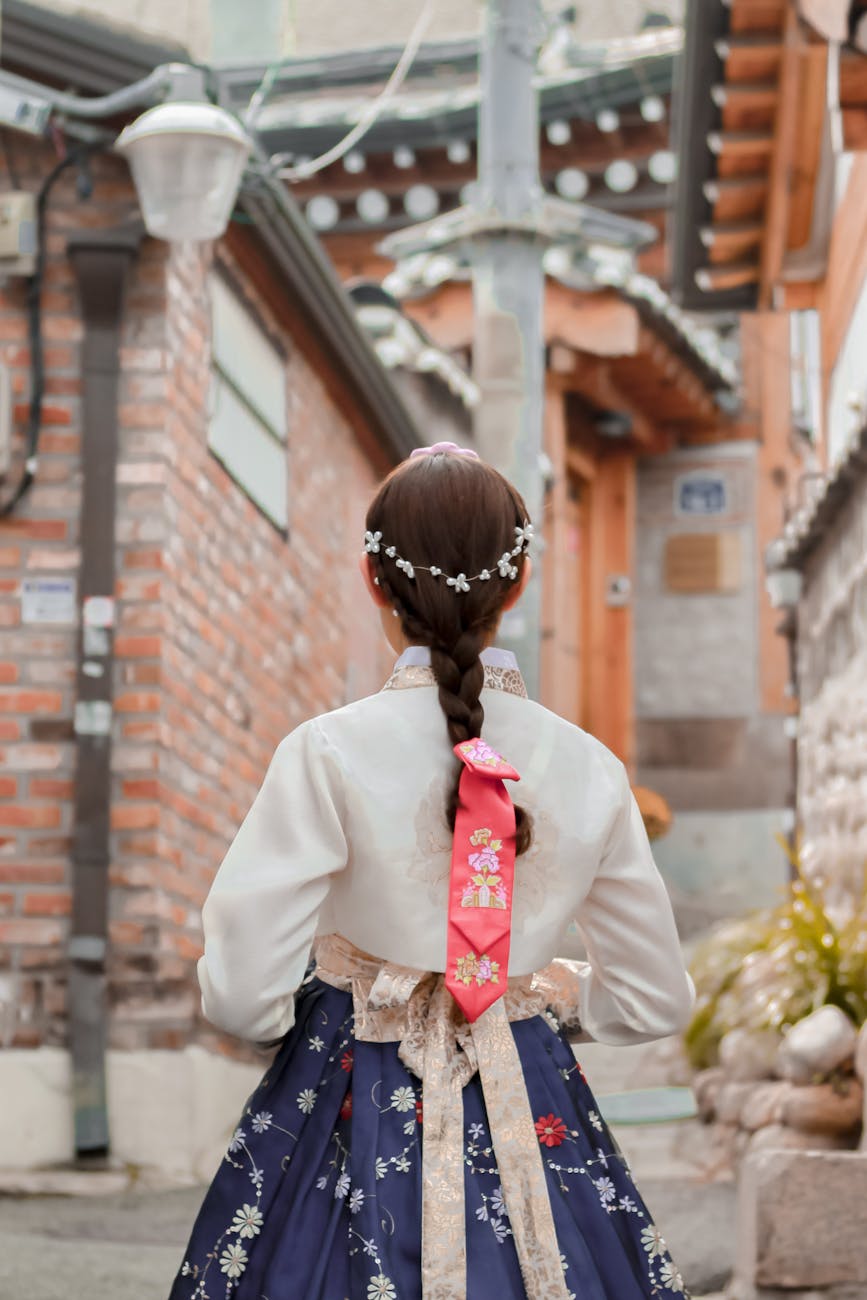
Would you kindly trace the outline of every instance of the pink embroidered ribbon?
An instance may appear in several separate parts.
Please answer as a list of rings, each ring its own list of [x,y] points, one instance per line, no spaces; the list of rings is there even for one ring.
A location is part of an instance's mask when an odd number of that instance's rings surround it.
[[[446,986],[471,1024],[505,992],[507,983],[515,868],[515,809],[504,780],[520,780],[518,772],[480,738],[459,743],[453,751],[465,765],[460,780],[450,877],[447,940]]]

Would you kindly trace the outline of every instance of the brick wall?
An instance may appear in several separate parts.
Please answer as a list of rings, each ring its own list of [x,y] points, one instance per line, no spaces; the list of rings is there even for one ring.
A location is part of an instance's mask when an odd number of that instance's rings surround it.
[[[209,340],[207,276],[213,253],[144,242],[131,277],[122,336],[117,530],[118,598],[113,749],[110,920],[111,1043],[117,1047],[180,1047],[200,1030],[203,1041],[217,1043],[200,1021],[193,966],[200,951],[199,911],[212,875],[257,789],[277,742],[299,720],[378,687],[385,667],[378,622],[370,613],[354,565],[364,509],[377,477],[322,377],[294,343],[290,305],[280,319],[252,292],[249,303],[286,350],[289,411],[290,537],[287,542],[232,481],[206,447]],[[38,484],[10,520],[0,522],[0,986],[2,1042],[13,1047],[65,1042],[65,938],[71,895],[69,859],[73,784],[74,626],[21,625],[20,583],[28,575],[77,574],[80,424],[79,350],[82,332],[65,245],[68,232],[86,222],[110,224],[133,207],[133,196],[119,163],[99,161],[95,197],[83,206],[66,180],[51,205],[45,316],[47,390]],[[23,403],[29,380],[23,288],[13,284],[0,297],[0,359],[13,366],[16,394]],[[19,177],[33,189],[48,160],[40,156],[33,171]],[[217,250],[243,288],[244,275],[224,250]]]
[[[806,568],[804,594],[799,613],[799,670],[802,707],[800,729],[799,806],[803,830],[802,864],[813,877],[828,883],[832,899],[844,906],[863,888],[867,859],[867,478],[863,475]]]

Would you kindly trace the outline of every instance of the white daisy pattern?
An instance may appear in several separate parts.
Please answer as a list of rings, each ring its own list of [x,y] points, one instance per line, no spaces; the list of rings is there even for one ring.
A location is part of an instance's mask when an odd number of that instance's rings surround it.
[[[405,1086],[393,1091],[391,1095],[391,1104],[393,1108],[402,1113],[413,1109],[415,1102],[415,1095],[414,1091],[411,1087]]]
[[[248,1254],[239,1243],[233,1243],[224,1249],[220,1258],[221,1271],[231,1279],[237,1279],[243,1273],[248,1261]]]
[[[368,1284],[368,1300],[397,1300],[397,1293],[393,1284],[389,1278],[380,1272],[371,1278]]]
[[[642,1229],[641,1236],[641,1243],[644,1249],[647,1253],[650,1259],[663,1255],[667,1249],[666,1243],[659,1230],[655,1225],[651,1224]]]
[[[298,1107],[303,1113],[308,1114],[312,1113],[317,1099],[317,1092],[311,1088],[306,1088],[298,1095],[297,1102]]]
[[[257,1207],[246,1204],[236,1211],[230,1231],[237,1233],[240,1238],[252,1238],[260,1233],[264,1222],[263,1216]]]
[[[421,1082],[379,1046],[380,1073],[370,1076],[366,1045],[353,1039],[351,1009],[334,1011],[314,979],[310,1010],[304,1015],[304,989],[298,996],[295,1024],[258,1089],[246,1104],[220,1167],[218,1209],[203,1230],[196,1227],[171,1300],[232,1300],[256,1276],[264,1296],[280,1289],[267,1264],[298,1186],[314,1185],[323,1218],[339,1216],[348,1229],[348,1252],[359,1268],[363,1300],[407,1300],[402,1237],[417,1227],[403,1222],[408,1206],[416,1206],[425,1122]],[[636,1295],[688,1300],[686,1284],[636,1190],[625,1159],[613,1140],[564,1038],[558,1047],[556,1026],[545,1024],[551,1059],[548,1086],[542,1070],[527,1080],[536,1132],[548,1135],[539,1148],[550,1194],[569,1201],[581,1196],[582,1227],[592,1230],[604,1217],[619,1216],[616,1237],[629,1238],[629,1252],[611,1262],[611,1288],[633,1276]],[[476,1080],[465,1094],[464,1167],[467,1175],[468,1265],[481,1277],[493,1251],[508,1274],[517,1269],[513,1231],[498,1162]],[[582,1256],[571,1252],[569,1230],[560,1234],[560,1265],[567,1281],[562,1293],[581,1294]],[[316,1268],[314,1239],[299,1255],[300,1269]],[[373,1152],[367,1157],[365,1145],[374,1124],[377,1135]]]
[[[667,1289],[674,1292],[683,1293],[685,1288],[683,1279],[672,1260],[666,1260],[663,1264],[661,1270],[661,1277]]]

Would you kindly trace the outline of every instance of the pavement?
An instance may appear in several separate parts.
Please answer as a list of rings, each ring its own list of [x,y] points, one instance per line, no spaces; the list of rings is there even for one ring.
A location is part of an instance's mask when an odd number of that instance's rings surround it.
[[[0,1300],[165,1300],[205,1189],[144,1187],[131,1170],[102,1172],[41,1174],[27,1178],[0,1174]],[[694,1297],[718,1300],[731,1272],[734,1243],[734,1186],[705,1129],[695,1120],[637,1126],[617,1126],[614,1132],[632,1167],[638,1185]],[[596,1095],[684,1082],[686,1076],[675,1040],[643,1047],[611,1049],[596,1044],[579,1047],[577,1055]]]

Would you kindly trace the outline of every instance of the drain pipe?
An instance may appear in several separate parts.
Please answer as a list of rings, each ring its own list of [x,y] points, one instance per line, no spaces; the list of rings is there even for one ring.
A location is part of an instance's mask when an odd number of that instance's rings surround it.
[[[72,864],[72,916],[69,943],[69,1035],[72,1066],[75,1153],[78,1160],[106,1157],[110,1146],[106,1086],[107,1013],[106,964],[108,929],[108,873],[110,856],[111,754],[115,564],[116,473],[118,438],[119,353],[125,282],[142,236],[141,226],[81,232],[71,237],[66,248],[76,277],[84,331],[82,350],[82,492],[80,526],[79,622],[75,716],[76,762]]]

